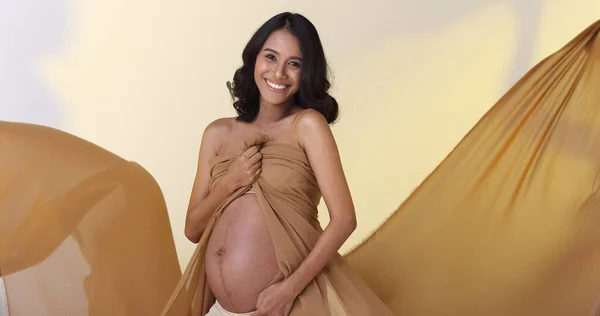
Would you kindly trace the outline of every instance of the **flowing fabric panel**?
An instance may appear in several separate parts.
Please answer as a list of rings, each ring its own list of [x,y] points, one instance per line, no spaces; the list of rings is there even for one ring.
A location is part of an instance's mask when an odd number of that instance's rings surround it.
[[[125,160],[95,145],[69,134],[43,126],[0,121],[0,269],[6,290],[8,309],[10,316],[56,315],[158,315],[162,309],[181,274],[164,199],[160,189],[153,177],[139,165]]]
[[[562,315],[567,316],[588,315],[600,291],[600,57],[599,21],[590,26],[561,49],[538,64],[504,95],[424,182],[374,234],[346,256],[347,260],[397,315],[425,316],[440,315],[472,315],[501,316]]]

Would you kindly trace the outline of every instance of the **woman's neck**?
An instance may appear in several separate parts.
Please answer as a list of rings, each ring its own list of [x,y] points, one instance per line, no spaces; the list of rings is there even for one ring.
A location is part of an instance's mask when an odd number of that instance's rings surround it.
[[[261,100],[260,105],[259,112],[255,120],[258,125],[273,123],[281,120],[287,117],[293,113],[294,108],[292,99],[291,101],[285,104],[281,104],[275,105],[266,103]]]

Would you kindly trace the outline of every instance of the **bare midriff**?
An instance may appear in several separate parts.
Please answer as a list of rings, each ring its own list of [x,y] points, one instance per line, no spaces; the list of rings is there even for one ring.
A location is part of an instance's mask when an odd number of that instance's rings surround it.
[[[207,246],[206,259],[206,269],[207,281],[216,299],[224,309],[234,313],[247,313],[255,310],[258,296],[276,276],[278,269],[273,243],[262,211],[254,193],[249,192],[236,199],[227,207],[215,226]]]

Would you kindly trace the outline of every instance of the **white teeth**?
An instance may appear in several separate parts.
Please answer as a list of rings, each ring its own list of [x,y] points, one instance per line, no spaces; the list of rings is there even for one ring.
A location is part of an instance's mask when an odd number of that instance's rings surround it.
[[[267,84],[271,87],[278,90],[282,90],[286,88],[288,86],[284,85],[279,85],[272,82],[268,80],[266,80]]]

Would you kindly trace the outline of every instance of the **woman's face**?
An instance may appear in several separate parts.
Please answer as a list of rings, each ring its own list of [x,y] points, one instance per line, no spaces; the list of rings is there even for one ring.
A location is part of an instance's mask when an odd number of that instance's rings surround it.
[[[302,55],[298,39],[292,34],[285,30],[277,30],[272,33],[265,42],[261,50],[258,55],[255,63],[254,78],[261,95],[261,102],[265,102],[269,104],[276,105],[286,104],[293,99],[294,94],[300,89],[300,82]]]

